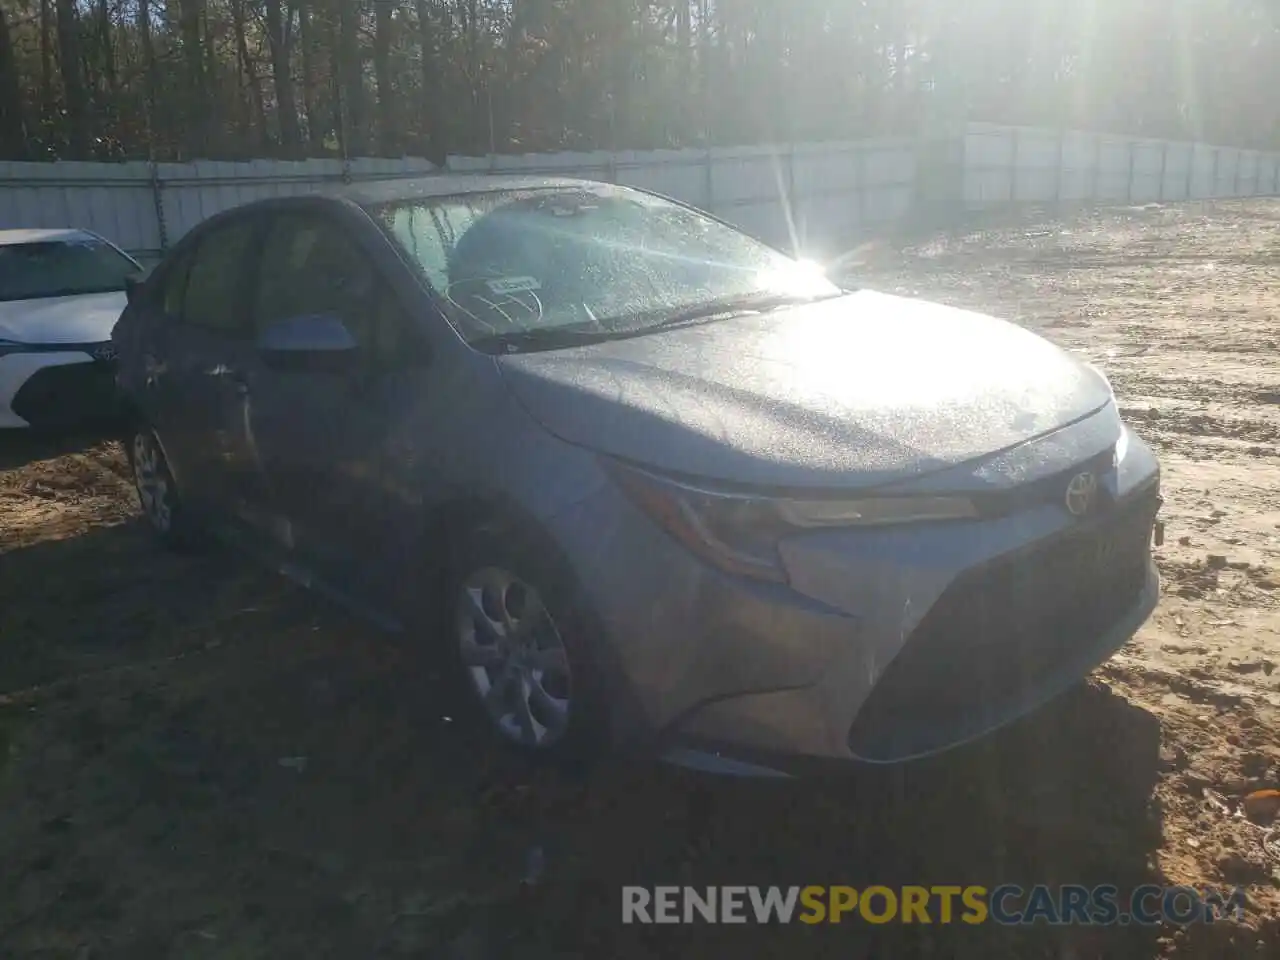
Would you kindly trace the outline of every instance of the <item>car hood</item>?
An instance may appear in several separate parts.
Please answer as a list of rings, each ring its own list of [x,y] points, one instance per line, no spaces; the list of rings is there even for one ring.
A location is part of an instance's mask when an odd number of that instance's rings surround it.
[[[497,361],[513,392],[536,420],[567,441],[673,473],[728,482],[780,487],[846,487],[879,484],[944,469],[1018,444],[1082,418],[1108,404],[1112,393],[1103,377],[1047,340],[1012,324],[983,315],[928,302],[865,291],[811,304],[565,350],[505,355]]]
[[[123,291],[63,297],[0,302],[0,339],[29,343],[90,343],[110,340],[112,329],[128,302]]]

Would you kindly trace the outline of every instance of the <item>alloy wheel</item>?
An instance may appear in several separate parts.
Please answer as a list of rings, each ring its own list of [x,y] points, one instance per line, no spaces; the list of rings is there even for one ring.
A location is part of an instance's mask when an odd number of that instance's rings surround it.
[[[491,721],[506,739],[526,747],[549,748],[566,734],[570,710],[571,681],[568,655],[562,637],[538,590],[506,569],[488,567],[476,571],[463,582],[458,598],[457,637],[462,664]]]
[[[153,527],[162,534],[170,532],[172,525],[172,489],[162,453],[157,442],[150,433],[140,431],[133,436],[132,455],[134,478],[142,510]]]

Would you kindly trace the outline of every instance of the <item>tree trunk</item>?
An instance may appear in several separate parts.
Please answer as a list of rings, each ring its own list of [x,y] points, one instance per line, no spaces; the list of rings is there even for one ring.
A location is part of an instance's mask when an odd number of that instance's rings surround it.
[[[77,13],[75,0],[57,0],[57,32],[59,61],[65,96],[68,131],[68,142],[72,156],[81,160],[89,158],[92,136],[86,91],[82,74]]]
[[[189,135],[185,138],[188,156],[198,156],[204,153],[207,147],[206,125],[208,109],[201,38],[201,0],[179,0],[179,24],[185,75],[186,102],[182,111],[183,116],[189,118]]]
[[[212,157],[220,146],[222,123],[223,104],[218,96],[218,61],[215,55],[215,45],[211,39],[214,35],[210,22],[208,6],[205,0],[200,0],[201,15],[200,19],[204,53],[204,101],[205,105],[203,138],[205,155]]]
[[[294,85],[290,67],[290,45],[281,10],[281,0],[265,0],[265,17],[271,58],[273,81],[275,87],[281,147],[286,155],[295,155],[300,138]]]
[[[107,91],[112,101],[111,105],[114,113],[115,101],[119,92],[119,85],[113,46],[112,26],[110,13],[107,0],[98,0],[98,28],[99,40],[102,50],[102,64]]]
[[[245,78],[249,94],[249,106],[251,118],[251,126],[256,126],[259,142],[269,151],[271,147],[271,141],[265,118],[265,108],[260,79],[247,45],[244,0],[232,0],[231,9],[239,68]]]
[[[436,66],[435,32],[428,0],[415,0],[419,33],[421,82],[422,88],[419,98],[421,125],[424,142],[424,153],[429,160],[439,165],[444,163],[444,140],[438,127],[438,116],[436,108],[439,96]]]
[[[316,156],[323,155],[326,129],[320,118],[320,113],[316,95],[316,63],[317,43],[311,9],[307,0],[303,0],[298,7],[301,54],[303,107],[307,118],[307,134],[311,154]]]
[[[45,126],[53,124],[56,113],[56,105],[53,92],[52,39],[54,32],[52,28],[51,0],[40,0],[39,24],[40,30],[40,58],[41,74],[40,103],[42,120]]]
[[[478,0],[466,0],[466,74],[469,85],[471,102],[469,114],[471,119],[470,140],[473,144],[483,139],[486,151],[490,152],[495,149],[493,131],[492,96],[482,109],[479,70],[478,25]]]
[[[374,70],[377,87],[378,142],[383,156],[394,156],[398,151],[399,132],[397,124],[395,97],[390,60],[391,36],[393,25],[394,0],[374,0],[375,28],[373,48]]]
[[[348,156],[357,155],[365,149],[365,102],[363,78],[363,62],[359,42],[359,10],[352,0],[337,0],[338,17],[337,30],[338,65],[341,124],[342,135]]]
[[[147,134],[151,141],[149,145],[153,149],[158,121],[155,115],[159,84],[152,32],[150,0],[138,0],[137,24],[139,33],[144,75],[144,98],[146,106],[146,118]]]
[[[21,91],[9,28],[4,9],[0,6],[0,158],[24,159],[27,153],[25,126],[24,128]]]

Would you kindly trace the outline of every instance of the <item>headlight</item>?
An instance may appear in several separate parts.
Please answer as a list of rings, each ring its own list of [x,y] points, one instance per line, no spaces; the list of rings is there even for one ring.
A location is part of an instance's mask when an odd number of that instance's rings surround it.
[[[858,499],[791,499],[709,490],[682,483],[611,461],[604,461],[608,470],[628,497],[670,534],[702,558],[727,571],[784,583],[787,578],[779,559],[777,544],[786,535],[814,528],[855,527],[975,518],[978,514],[973,501],[962,497],[870,497]]]

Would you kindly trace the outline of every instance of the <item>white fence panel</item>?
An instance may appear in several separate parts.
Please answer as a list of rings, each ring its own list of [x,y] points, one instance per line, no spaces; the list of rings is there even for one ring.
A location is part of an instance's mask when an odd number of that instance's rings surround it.
[[[840,252],[868,232],[911,215],[920,198],[920,158],[936,156],[907,138],[870,140],[729,148],[617,152],[600,151],[448,158],[448,171],[580,177],[637,186],[705,208],[763,238],[787,246]],[[427,160],[360,158],[345,163],[335,160],[162,163],[0,163],[0,227],[80,226],[97,231],[132,252],[153,256],[210,215],[252,200],[306,194],[342,183],[419,176],[436,171]],[[1280,194],[1280,154],[1268,152],[1077,131],[973,123],[963,136],[963,176],[938,199],[974,209],[1009,203],[1100,202],[1135,203]]]
[[[348,180],[359,181],[421,175],[437,169],[425,159],[353,159],[345,170],[340,160],[317,159],[298,161],[257,160],[246,162],[199,161],[190,163],[94,163],[0,163],[0,229],[15,227],[78,227],[93,230],[139,256],[152,257],[210,215],[252,200],[305,193]]]
[[[1059,199],[1070,201],[1081,201],[1094,197],[1095,172],[1097,168],[1101,139],[1098,135],[1073,131],[1067,131],[1062,138],[1061,163],[1061,177],[1059,183]]]
[[[77,226],[92,230],[131,250],[157,249],[160,245],[159,227],[156,219],[148,165],[140,162],[113,164],[59,162],[48,163],[0,163],[0,228],[30,227],[53,228]]]
[[[1221,147],[1217,149],[1214,170],[1214,176],[1213,197],[1230,197],[1235,195],[1235,173],[1239,158],[1239,151],[1232,148]]]
[[[1215,164],[1218,151],[1214,147],[1203,144],[1196,144],[1192,178],[1192,199],[1204,199],[1214,196],[1216,187],[1215,178]]]
[[[631,151],[618,154],[617,179],[619,183],[650,191],[704,208],[708,199],[708,159],[705,150],[662,150],[647,153]]]
[[[1010,201],[1014,195],[1015,144],[1011,129],[984,124],[971,124],[965,138],[965,160],[964,199],[967,206],[983,206]]]
[[[1163,174],[1161,180],[1161,195],[1164,200],[1177,201],[1189,199],[1188,188],[1191,181],[1194,157],[1194,144],[1173,142],[1165,145],[1163,165]]]
[[[1065,131],[971,123],[965,142],[964,203],[972,209],[1010,202],[1088,201],[1138,203],[1233,197],[1272,196],[1280,193],[1280,176],[1276,154],[1227,147],[1073,131]]]

